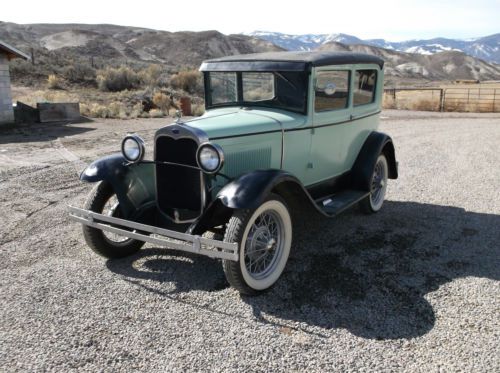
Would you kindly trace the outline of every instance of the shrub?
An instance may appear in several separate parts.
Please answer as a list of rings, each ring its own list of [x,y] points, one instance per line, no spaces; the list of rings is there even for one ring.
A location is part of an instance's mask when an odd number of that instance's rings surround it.
[[[108,105],[108,116],[109,118],[113,118],[126,119],[128,115],[127,114],[127,108],[123,103],[114,101]]]
[[[95,70],[91,67],[80,63],[79,63],[65,67],[63,71],[63,75],[68,82],[76,83],[91,82],[95,82],[96,74]]]
[[[136,88],[140,86],[140,79],[139,75],[134,71],[128,67],[123,66],[119,68],[107,68],[98,72],[97,78],[98,86],[100,90],[105,91],[111,91],[113,92]]]
[[[151,87],[155,87],[160,85],[160,78],[162,74],[162,69],[160,65],[150,65],[150,66],[140,72],[141,79],[146,85]]]
[[[143,112],[143,107],[141,102],[137,102],[132,108],[129,114],[129,118],[132,119],[133,119],[137,118],[141,116]]]
[[[152,118],[157,118],[164,117],[164,112],[158,109],[153,109],[149,111],[149,116]]]
[[[171,104],[171,100],[170,99],[167,95],[161,92],[156,92],[153,96],[153,102],[156,106],[158,108],[164,112],[168,112],[170,108]]]
[[[48,76],[47,81],[47,85],[48,89],[61,89],[62,87],[62,83],[60,79],[56,75],[52,74]]]
[[[204,114],[205,112],[205,106],[202,104],[194,104],[196,105],[192,105],[192,115],[195,116],[200,116]]]
[[[170,80],[170,84],[173,88],[177,89],[181,89],[187,92],[192,93],[199,92],[201,89],[201,75],[198,71],[194,70],[188,70],[186,71],[182,71],[172,76]]]
[[[99,118],[106,118],[110,115],[106,106],[95,103],[92,103],[89,108],[89,115],[90,117]]]

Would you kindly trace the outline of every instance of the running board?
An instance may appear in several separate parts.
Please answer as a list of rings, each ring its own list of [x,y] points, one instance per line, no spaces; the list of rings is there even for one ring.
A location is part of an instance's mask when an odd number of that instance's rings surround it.
[[[332,217],[339,214],[348,208],[359,202],[365,198],[369,196],[370,192],[355,190],[346,190],[336,194],[316,201],[316,204],[321,211],[327,215]]]

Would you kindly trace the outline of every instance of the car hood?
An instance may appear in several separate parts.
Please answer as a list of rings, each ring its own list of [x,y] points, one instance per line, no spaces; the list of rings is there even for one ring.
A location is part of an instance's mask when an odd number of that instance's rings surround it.
[[[202,116],[185,122],[187,125],[201,129],[206,133],[210,139],[227,138],[235,136],[248,135],[265,132],[275,131],[279,131],[283,128],[286,129],[305,125],[306,121],[306,117],[302,115],[280,110],[255,109],[239,108],[212,109]]]

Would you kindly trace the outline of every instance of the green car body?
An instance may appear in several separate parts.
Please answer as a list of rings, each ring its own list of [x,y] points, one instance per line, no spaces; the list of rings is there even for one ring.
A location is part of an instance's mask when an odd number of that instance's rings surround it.
[[[393,144],[389,136],[378,132],[383,90],[383,61],[371,56],[346,54],[277,53],[231,57],[207,61],[200,67],[204,74],[206,95],[206,111],[203,116],[175,123],[158,130],[155,139],[155,154],[131,161],[122,147],[122,153],[96,161],[82,173],[81,179],[90,182],[102,181],[111,186],[119,201],[121,219],[137,223],[134,227],[158,227],[144,230],[152,234],[160,228],[167,238],[172,230],[197,237],[209,231],[224,233],[224,227],[229,226],[237,211],[255,210],[273,195],[291,205],[294,199],[309,203],[326,216],[333,216],[356,203],[366,200],[374,213],[380,207],[370,204],[376,170],[380,157],[384,157],[385,178],[397,178],[397,166]],[[253,286],[251,276],[246,283],[241,275],[227,279],[243,293],[261,289],[259,284]],[[104,230],[105,221],[100,226],[92,223],[97,216],[86,216],[80,211],[79,222]],[[202,154],[207,154],[206,162],[219,162],[215,172],[206,171]],[[244,261],[235,251],[229,261]],[[132,232],[126,237],[144,240]],[[386,191],[383,179],[377,187]],[[212,255],[226,259],[221,253]]]

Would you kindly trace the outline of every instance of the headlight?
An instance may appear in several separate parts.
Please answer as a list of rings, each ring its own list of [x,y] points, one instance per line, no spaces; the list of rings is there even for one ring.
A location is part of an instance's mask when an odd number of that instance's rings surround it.
[[[143,159],[145,152],[145,144],[143,140],[137,134],[131,134],[133,135],[128,135],[123,139],[121,147],[122,153],[126,160],[130,162],[137,162]]]
[[[222,148],[218,145],[209,143],[201,144],[197,151],[197,159],[198,165],[204,172],[212,174],[218,172],[222,168],[224,161],[224,156]]]

